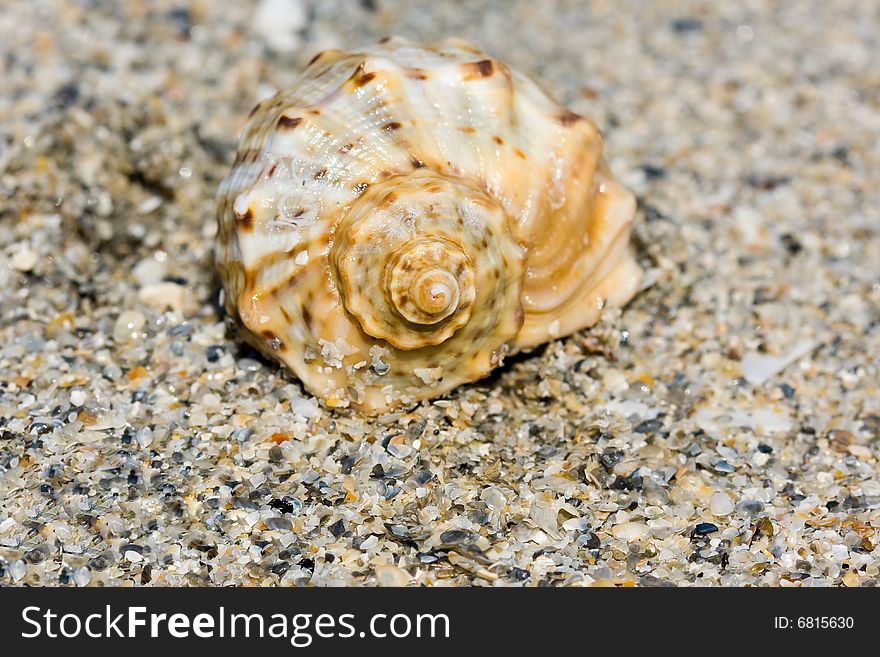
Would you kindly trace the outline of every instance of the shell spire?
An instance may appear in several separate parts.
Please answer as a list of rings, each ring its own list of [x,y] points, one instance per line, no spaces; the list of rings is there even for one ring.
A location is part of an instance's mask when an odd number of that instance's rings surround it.
[[[633,196],[615,181],[601,159],[602,139],[593,123],[559,106],[527,78],[459,39],[425,47],[394,37],[361,52],[324,51],[314,58],[293,88],[258,104],[243,131],[234,168],[221,185],[217,197],[219,223],[217,261],[226,292],[227,308],[254,347],[291,368],[309,390],[331,407],[353,405],[370,413],[440,395],[458,385],[485,377],[506,355],[571,333],[596,322],[606,301],[623,306],[636,292],[642,274],[627,245],[635,204]]]

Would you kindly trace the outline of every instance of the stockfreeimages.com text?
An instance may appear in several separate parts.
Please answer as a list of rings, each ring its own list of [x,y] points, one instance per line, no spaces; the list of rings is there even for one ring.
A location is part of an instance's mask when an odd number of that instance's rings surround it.
[[[108,604],[102,612],[86,614],[67,613],[60,615],[49,609],[33,606],[22,609],[22,618],[28,629],[21,634],[22,638],[50,637],[133,638],[169,636],[175,638],[197,637],[202,638],[270,638],[287,639],[294,647],[307,647],[317,638],[401,638],[405,637],[450,638],[450,621],[446,614],[373,614],[359,630],[355,614],[260,614],[230,613],[222,606],[213,613],[184,614],[148,613],[145,606],[126,607],[123,611],[113,611]]]

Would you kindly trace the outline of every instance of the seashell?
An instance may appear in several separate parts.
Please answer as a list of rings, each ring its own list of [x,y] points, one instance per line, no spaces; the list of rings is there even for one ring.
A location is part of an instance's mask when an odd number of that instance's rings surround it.
[[[366,412],[379,412],[414,401],[436,397],[461,384],[483,378],[508,355],[593,325],[607,302],[623,306],[637,291],[642,276],[628,245],[635,198],[613,178],[601,157],[602,139],[594,123],[559,106],[531,80],[465,42],[456,39],[425,47],[394,37],[360,52],[324,51],[313,59],[294,87],[256,105],[245,125],[233,169],[217,191],[219,225],[216,258],[225,289],[227,310],[240,324],[245,338],[266,355],[287,365],[310,391],[331,407],[352,405]]]

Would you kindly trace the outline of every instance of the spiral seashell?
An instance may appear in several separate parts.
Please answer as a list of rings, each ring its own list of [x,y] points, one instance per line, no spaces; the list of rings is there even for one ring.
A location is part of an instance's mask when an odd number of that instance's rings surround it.
[[[485,376],[508,355],[595,324],[605,303],[624,305],[637,290],[642,274],[628,247],[635,198],[612,177],[601,158],[602,138],[592,122],[557,105],[529,79],[459,39],[423,47],[395,37],[361,52],[325,51],[316,56],[292,88],[256,105],[244,129],[233,169],[218,190],[217,264],[224,284],[227,308],[254,347],[291,368],[310,391],[331,407],[353,405],[370,413],[440,395],[456,386]]]

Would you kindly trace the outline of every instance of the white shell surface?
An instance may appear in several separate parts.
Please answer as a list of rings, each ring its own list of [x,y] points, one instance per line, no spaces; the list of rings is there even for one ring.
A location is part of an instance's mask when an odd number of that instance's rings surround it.
[[[290,367],[309,389],[330,406],[354,405],[371,412],[439,395],[460,384],[486,376],[508,354],[593,325],[606,301],[622,305],[635,293],[642,274],[629,252],[629,227],[636,206],[632,195],[614,180],[601,160],[601,137],[592,123],[556,104],[530,80],[464,42],[452,40],[428,48],[395,38],[360,52],[325,51],[315,58],[293,87],[257,105],[244,129],[235,165],[218,192],[218,263],[227,293],[227,306],[253,345]]]

